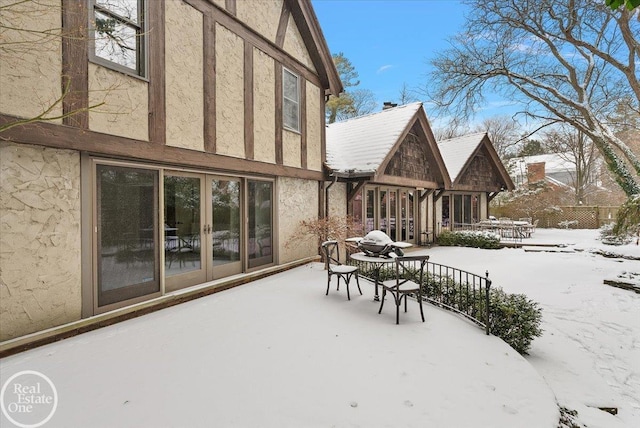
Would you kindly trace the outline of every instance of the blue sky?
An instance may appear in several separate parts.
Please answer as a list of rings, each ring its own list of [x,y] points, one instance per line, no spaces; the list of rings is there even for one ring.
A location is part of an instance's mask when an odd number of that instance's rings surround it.
[[[331,53],[342,52],[352,63],[359,74],[360,82],[359,88],[373,90],[380,107],[384,101],[397,101],[402,86],[405,81],[409,88],[427,84],[428,63],[435,53],[448,48],[447,38],[454,36],[462,28],[466,6],[459,1],[452,0],[311,0]],[[490,100],[486,109],[479,113],[477,118],[508,113],[499,100]]]

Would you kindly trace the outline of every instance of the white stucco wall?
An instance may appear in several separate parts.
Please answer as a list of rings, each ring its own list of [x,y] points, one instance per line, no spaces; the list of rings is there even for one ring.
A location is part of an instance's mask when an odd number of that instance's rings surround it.
[[[321,89],[308,81],[306,83],[306,99],[307,145],[307,168],[311,170],[322,171],[322,127],[324,123],[321,112]]]
[[[283,161],[284,165],[300,168],[301,164],[301,137],[298,133],[286,130],[283,130]]]
[[[254,69],[254,140],[254,159],[260,161],[271,163],[275,163],[275,90],[275,60],[263,52],[254,48],[253,71]]]
[[[166,103],[166,137],[167,145],[203,151],[204,147],[204,130],[203,54],[203,18],[202,13],[181,1],[170,1],[165,3],[166,27],[165,43]],[[185,39],[189,44],[185,47]]]
[[[279,260],[281,264],[318,254],[317,245],[318,238],[310,235],[308,239],[291,241],[291,237],[299,227],[300,221],[318,219],[318,183],[314,181],[280,177],[278,181],[278,222],[279,244],[280,249]]]
[[[2,178],[0,188],[0,342],[80,319],[81,315],[80,160],[78,152],[0,142],[0,174]]]
[[[89,104],[90,108],[89,113],[89,128],[94,131],[130,138],[148,141],[148,82],[112,70],[96,64],[89,63]]]
[[[244,43],[240,37],[219,24],[216,25],[216,150],[218,154],[244,158],[245,154],[244,147]]]
[[[289,21],[286,33],[283,47],[286,52],[308,67],[310,70],[316,71],[310,56],[294,20],[291,18]]]
[[[347,213],[347,205],[346,201],[347,195],[347,188],[346,183],[335,182],[329,189],[329,215],[337,217],[346,217]],[[327,182],[324,186],[328,186],[331,183]]]
[[[237,18],[244,22],[250,27],[265,37],[270,41],[275,43],[276,35],[279,23],[280,16],[282,9],[283,0],[252,0],[250,1],[242,0],[236,2]]]
[[[52,106],[62,97],[61,75],[62,63],[62,52],[60,35],[61,27],[61,2],[57,0],[42,0],[37,5],[33,2],[19,2],[12,0],[0,0],[2,21],[8,23],[0,32],[0,44],[4,46],[0,51],[0,112],[21,117],[31,118],[39,116]],[[54,107],[47,117],[54,117],[62,114],[62,103]],[[8,25],[19,30],[7,29]],[[19,29],[28,29],[34,32],[27,32]],[[42,32],[48,32],[53,35],[47,35]],[[60,119],[53,123],[61,123]]]

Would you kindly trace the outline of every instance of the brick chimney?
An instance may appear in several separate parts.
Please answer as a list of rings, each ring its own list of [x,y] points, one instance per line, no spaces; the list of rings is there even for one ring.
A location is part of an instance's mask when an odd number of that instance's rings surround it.
[[[391,109],[392,108],[397,107],[397,103],[388,102],[384,102],[383,105],[383,110]]]
[[[534,163],[527,164],[527,179],[529,184],[533,184],[542,181],[544,181],[545,177],[545,162],[540,162]]]

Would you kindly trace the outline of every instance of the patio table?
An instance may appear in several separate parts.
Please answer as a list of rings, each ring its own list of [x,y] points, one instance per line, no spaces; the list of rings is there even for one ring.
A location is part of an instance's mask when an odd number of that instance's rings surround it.
[[[385,257],[367,256],[364,252],[361,252],[350,255],[350,258],[357,261],[369,264],[372,266],[374,273],[375,290],[374,301],[379,301],[379,294],[378,290],[379,286],[379,276],[381,268],[386,264],[395,263],[395,257]]]

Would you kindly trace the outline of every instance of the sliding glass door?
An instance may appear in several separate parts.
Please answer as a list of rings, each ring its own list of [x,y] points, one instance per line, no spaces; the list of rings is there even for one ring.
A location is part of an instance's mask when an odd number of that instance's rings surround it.
[[[164,178],[164,222],[163,226],[164,240],[164,255],[165,289],[169,291],[204,282],[206,278],[206,271],[203,247],[203,221],[204,217],[203,206],[203,201],[205,197],[203,175],[173,172],[166,172]]]
[[[94,313],[100,313],[173,291],[270,265],[275,262],[274,205],[275,184],[273,180],[232,177],[193,171],[181,171],[102,160],[95,160],[90,163],[93,184],[91,242],[93,252],[90,265],[92,304]]]
[[[252,268],[273,263],[273,220],[272,216],[273,198],[273,183],[270,181],[247,180],[247,204],[248,226],[247,230],[248,238],[248,268]]]
[[[239,179],[209,177],[207,188],[210,189],[210,200],[209,205],[211,214],[208,224],[212,225],[207,230],[210,241],[209,247],[211,251],[208,257],[209,263],[209,277],[215,279],[242,272],[241,254],[242,246],[241,199],[241,183]]]
[[[96,256],[97,306],[102,307],[155,293],[160,291],[158,242],[159,238],[157,209],[158,179],[158,171],[110,165],[96,165],[96,217],[95,224],[96,244],[95,248]]]

